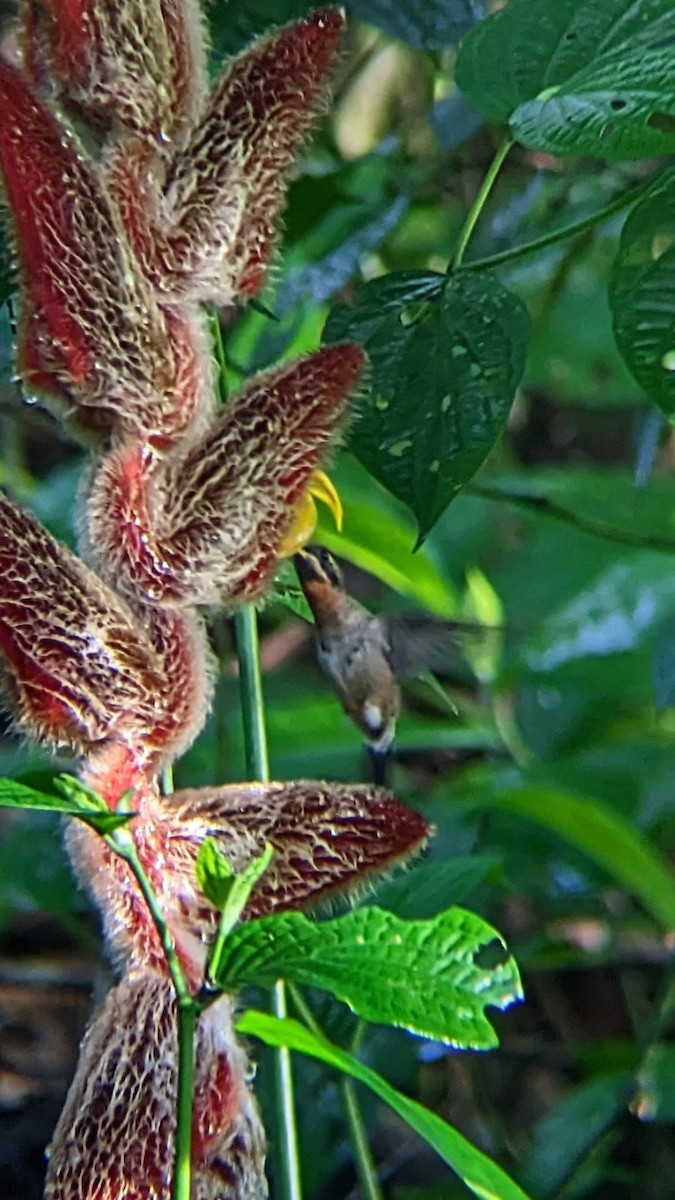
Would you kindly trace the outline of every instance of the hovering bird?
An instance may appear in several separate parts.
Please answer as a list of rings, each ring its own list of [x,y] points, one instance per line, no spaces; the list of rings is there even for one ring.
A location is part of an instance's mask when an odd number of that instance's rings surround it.
[[[413,675],[444,668],[456,644],[459,622],[444,621],[421,614],[373,615],[346,592],[341,570],[330,552],[322,547],[307,547],[293,557],[302,589],[315,619],[319,663],[330,681],[346,713],[365,735],[370,749],[376,783],[384,782],[388,754],[391,748],[401,707],[400,681]]]

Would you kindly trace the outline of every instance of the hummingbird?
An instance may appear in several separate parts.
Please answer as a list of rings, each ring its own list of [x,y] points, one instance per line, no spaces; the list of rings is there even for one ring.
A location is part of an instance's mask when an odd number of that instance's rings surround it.
[[[342,572],[330,552],[323,547],[307,546],[293,557],[300,584],[315,619],[318,659],[346,713],[365,735],[369,747],[376,784],[385,782],[388,758],[394,739],[397,719],[401,709],[400,681],[419,673],[443,669],[456,644],[459,622],[445,621],[422,614],[373,615],[346,591]]]

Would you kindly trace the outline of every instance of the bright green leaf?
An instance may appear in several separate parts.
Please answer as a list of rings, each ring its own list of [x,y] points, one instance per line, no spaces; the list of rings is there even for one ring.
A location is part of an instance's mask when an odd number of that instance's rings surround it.
[[[517,968],[512,958],[505,956],[495,966],[483,966],[477,960],[483,947],[501,940],[495,930],[476,915],[455,907],[428,921],[404,921],[376,907],[367,907],[330,921],[312,922],[301,913],[293,912],[246,923],[231,934],[219,960],[217,981],[224,991],[236,991],[247,985],[269,985],[279,978],[328,990],[365,1020],[401,1026],[419,1034],[458,1046],[485,1049],[498,1044],[495,1033],[484,1013],[485,1006],[505,1008],[522,995]]]
[[[325,1039],[316,1036],[298,1022],[288,1018],[281,1020],[262,1012],[248,1011],[237,1021],[237,1030],[245,1036],[254,1036],[271,1046],[284,1046],[315,1058],[363,1083],[394,1110],[410,1127],[432,1147],[480,1200],[528,1200],[526,1193],[496,1164],[438,1116],[402,1094],[385,1081],[380,1075]]]
[[[355,307],[337,306],[330,315],[324,332],[327,342],[355,341],[367,350],[370,362],[367,391],[351,435],[350,448],[374,477],[411,508],[418,522],[419,540],[424,538],[450,502],[483,462],[504,427],[523,370],[529,322],[523,304],[490,276],[461,272],[448,279],[432,273],[399,272],[365,284],[357,295]]]
[[[93,793],[79,785],[71,790],[70,794],[58,796],[43,793],[11,779],[0,779],[0,807],[46,811],[79,818],[103,835],[110,833],[115,829],[126,824],[133,814],[127,813],[115,813],[108,810],[103,801],[96,805]],[[54,784],[58,787],[60,780],[55,779]]]
[[[459,615],[459,597],[451,581],[438,565],[437,558],[425,544],[414,554],[415,526],[407,510],[387,491],[376,483],[368,472],[350,455],[342,455],[331,475],[340,493],[345,512],[343,531],[339,533],[323,514],[319,513],[319,540],[333,552],[380,579],[389,587],[440,617],[453,618]]]
[[[208,836],[200,845],[195,866],[197,881],[203,893],[217,909],[223,909],[231,893],[235,876],[233,869],[214,838]]]

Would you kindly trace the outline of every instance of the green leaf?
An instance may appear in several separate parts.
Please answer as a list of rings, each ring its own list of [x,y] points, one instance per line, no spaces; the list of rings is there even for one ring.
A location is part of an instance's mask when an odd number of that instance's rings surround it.
[[[675,331],[671,314],[675,311],[675,169],[663,173],[639,203],[635,206],[624,225],[611,281],[609,294],[613,315],[615,337],[620,351],[630,371],[659,407],[669,415],[675,414]]]
[[[254,1036],[272,1046],[284,1046],[317,1059],[365,1084],[431,1146],[480,1200],[528,1200],[526,1193],[497,1165],[439,1117],[392,1087],[380,1075],[325,1039],[316,1036],[298,1022],[288,1018],[281,1020],[268,1014],[250,1010],[237,1021],[237,1031],[246,1036]]]
[[[195,868],[198,884],[204,894],[216,908],[223,910],[231,893],[235,877],[234,871],[219,846],[215,838],[206,837],[199,848]]]
[[[313,623],[313,615],[298,581],[296,572],[291,561],[285,560],[279,564],[272,589],[267,602],[279,603],[298,616],[310,623]]]
[[[636,1093],[631,1104],[631,1110],[643,1121],[671,1123],[675,1120],[675,1045],[658,1043],[650,1046],[638,1071]]]
[[[594,154],[613,159],[642,158],[675,151],[675,42],[675,14],[670,0],[530,0],[514,0],[504,9],[490,17],[467,35],[458,57],[456,76],[459,87],[479,109],[497,120],[509,120],[514,137],[530,147],[555,154]]]
[[[455,44],[476,20],[482,7],[478,0],[426,0],[423,5],[416,0],[346,0],[344,6],[350,18],[368,22],[412,46],[439,50]],[[272,26],[279,26],[317,8],[316,0],[226,0],[218,0],[207,9],[213,33],[214,43],[220,54],[234,54]]]
[[[344,529],[339,534],[326,514],[319,513],[320,540],[333,552],[377,577],[389,587],[440,617],[453,618],[459,615],[459,596],[451,581],[441,568],[434,553],[425,545],[414,554],[415,528],[408,511],[390,493],[375,483],[371,475],[350,455],[342,455],[331,475],[342,499],[344,508]]]
[[[452,904],[459,904],[499,866],[499,858],[489,855],[467,855],[426,863],[379,886],[374,901],[378,906],[394,913],[397,917],[409,920],[429,919]]]
[[[215,0],[206,10],[210,28],[213,49],[218,57],[234,55],[251,43],[255,38],[267,32],[271,27],[283,25],[304,15],[317,6],[310,0]]]
[[[491,794],[488,789],[477,796],[476,804],[516,813],[533,820],[563,837],[601,866],[620,884],[633,894],[656,921],[668,930],[675,930],[675,878],[658,853],[642,835],[608,806],[595,798],[544,785],[528,785]]]
[[[570,663],[596,656],[600,657],[632,650],[640,646],[658,623],[671,614],[675,600],[675,577],[669,555],[656,552],[626,549],[616,558],[601,566],[597,574],[568,601],[552,611],[519,649],[531,671],[548,673]]]
[[[633,1077],[631,1072],[615,1072],[592,1080],[575,1089],[537,1123],[534,1130],[534,1147],[524,1166],[523,1177],[535,1195],[542,1197],[558,1194],[563,1185],[608,1126],[626,1111]]]
[[[475,22],[482,6],[473,0],[427,0],[421,5],[418,0],[347,0],[345,6],[349,15],[377,26],[392,36],[406,42],[409,46],[431,49],[442,49],[456,44]]]
[[[355,341],[367,350],[370,362],[368,389],[350,439],[350,449],[374,477],[411,508],[418,522],[419,544],[453,498],[483,462],[503,428],[524,367],[529,321],[523,304],[490,276],[461,272],[448,279],[432,273],[400,272],[366,283],[358,293],[355,307],[338,306],[331,312],[325,330],[326,342]]]
[[[66,785],[67,794],[59,796],[44,793],[13,780],[0,778],[0,807],[54,812],[58,814],[77,817],[103,835],[107,834],[124,825],[133,817],[134,813],[115,813],[110,811],[103,800],[74,780],[70,781],[77,786],[71,789]],[[58,787],[66,777],[54,780],[54,784]]]
[[[487,1005],[503,1009],[523,995],[514,959],[505,956],[496,966],[483,966],[476,960],[483,947],[501,940],[495,930],[474,914],[454,908],[429,921],[404,921],[376,907],[367,907],[330,921],[313,922],[297,911],[249,922],[233,932],[223,950],[215,979],[223,990],[232,992],[248,985],[271,985],[279,978],[328,990],[365,1020],[395,1025],[456,1046],[484,1049],[497,1045],[497,1036],[483,1012]]]

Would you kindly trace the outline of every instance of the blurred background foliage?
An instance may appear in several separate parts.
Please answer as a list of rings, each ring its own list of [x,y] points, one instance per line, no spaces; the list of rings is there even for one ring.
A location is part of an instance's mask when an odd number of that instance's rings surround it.
[[[438,1111],[507,1168],[535,1198],[647,1199],[673,1196],[675,1096],[674,989],[663,879],[675,847],[675,494],[673,433],[624,366],[613,339],[607,289],[624,214],[502,267],[497,276],[526,304],[532,323],[525,373],[502,438],[417,551],[414,517],[344,448],[331,469],[346,511],[342,534],[323,520],[317,537],[345,562],[350,590],[375,611],[421,609],[435,615],[487,620],[497,631],[463,639],[436,688],[421,680],[406,689],[392,782],[397,795],[426,812],[438,830],[423,866],[382,889],[377,898],[405,916],[427,916],[456,901],[479,912],[501,929],[524,972],[526,1002],[496,1019],[502,1047],[490,1055],[453,1052],[386,1029],[368,1030],[361,1052],[390,1080]],[[231,386],[261,367],[316,347],[333,305],[350,303],[356,283],[401,270],[442,272],[503,131],[470,106],[453,84],[454,47],[483,11],[479,0],[349,0],[351,20],[330,113],[300,165],[289,194],[281,256],[263,300],[271,315],[252,310],[221,313]],[[53,819],[1,814],[0,822],[0,1190],[3,1200],[30,1200],[40,1194],[41,1156],[60,1104],[92,994],[105,988],[106,968],[97,961],[94,920],[69,873]],[[309,625],[278,600],[296,587],[287,567],[278,593],[260,615],[270,752],[273,777],[367,778],[368,763],[359,739],[315,665]],[[467,258],[494,255],[584,218],[651,172],[653,162],[611,164],[583,156],[561,159],[515,147],[485,208]],[[11,379],[11,305],[0,312],[0,484],[32,507],[55,534],[73,544],[82,456]],[[305,1195],[314,1200],[356,1200],[358,1194],[335,1077],[305,1060],[297,1068]],[[176,768],[177,787],[243,778],[243,747],[229,622],[217,615],[211,627],[221,670],[209,727]],[[450,1200],[468,1193],[391,1113],[362,1097],[384,1192],[391,1200]],[[215,66],[257,34],[312,7],[294,0],[213,0],[208,9]],[[0,743],[1,772],[34,782],[54,764],[5,731]],[[346,1045],[354,1035],[353,1021],[338,1004],[311,998],[326,1032]],[[258,1084],[276,1149],[266,1063]],[[11,273],[0,266],[4,301],[11,293]]]

